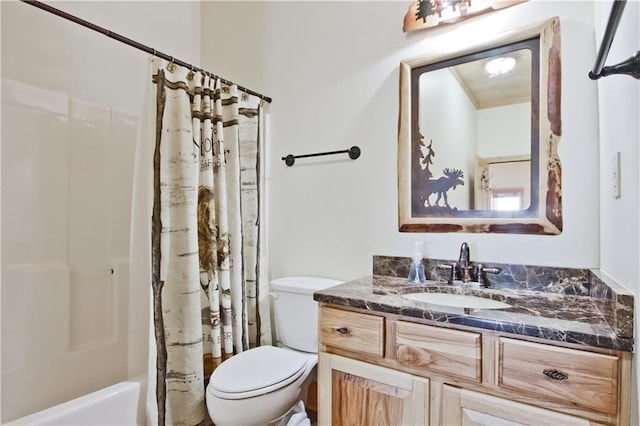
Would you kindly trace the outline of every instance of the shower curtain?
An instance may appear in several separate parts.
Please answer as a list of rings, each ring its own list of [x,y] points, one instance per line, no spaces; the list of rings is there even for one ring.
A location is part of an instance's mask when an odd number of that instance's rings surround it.
[[[151,285],[152,291],[149,381],[147,403],[148,423],[164,425],[195,425],[209,422],[205,406],[205,386],[209,375],[223,359],[252,347],[271,343],[266,280],[260,257],[264,243],[260,226],[262,179],[261,165],[264,111],[260,98],[239,91],[235,85],[223,84],[220,80],[153,57],[152,83],[155,94],[155,143],[153,149],[153,196],[151,220]]]

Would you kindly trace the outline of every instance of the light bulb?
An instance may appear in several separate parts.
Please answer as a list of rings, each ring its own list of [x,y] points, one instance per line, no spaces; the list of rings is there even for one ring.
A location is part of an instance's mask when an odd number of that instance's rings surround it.
[[[516,62],[515,58],[509,57],[498,57],[487,62],[485,66],[485,70],[491,78],[496,76],[510,72],[515,66]]]

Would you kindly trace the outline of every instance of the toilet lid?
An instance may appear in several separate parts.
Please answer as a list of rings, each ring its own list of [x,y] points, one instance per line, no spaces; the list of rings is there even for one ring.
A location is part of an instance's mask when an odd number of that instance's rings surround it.
[[[303,354],[286,349],[270,346],[262,346],[238,354],[220,364],[211,375],[209,384],[219,393],[231,394],[244,393],[265,388],[273,389],[276,384],[287,381],[283,385],[296,379],[304,372],[308,357]]]

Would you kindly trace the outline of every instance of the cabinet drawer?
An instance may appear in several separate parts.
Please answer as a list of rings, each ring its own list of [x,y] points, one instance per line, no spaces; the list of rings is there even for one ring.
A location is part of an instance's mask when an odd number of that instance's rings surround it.
[[[396,328],[396,358],[400,364],[473,380],[481,381],[481,334],[401,321],[397,321]]]
[[[500,338],[499,374],[499,386],[545,399],[573,405],[609,414],[615,414],[617,410],[618,366],[618,357],[522,341],[505,338]]]
[[[383,357],[384,329],[384,318],[376,316],[326,307],[322,307],[320,315],[320,340],[322,344],[338,348],[356,351]]]

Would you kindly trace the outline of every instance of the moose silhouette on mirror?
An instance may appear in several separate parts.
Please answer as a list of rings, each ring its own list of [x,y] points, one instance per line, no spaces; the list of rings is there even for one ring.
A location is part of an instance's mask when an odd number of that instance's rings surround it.
[[[432,139],[427,147],[421,140],[420,145],[420,154],[419,159],[421,174],[412,187],[412,197],[414,198],[416,209],[422,213],[436,213],[441,214],[449,212],[453,213],[459,209],[450,205],[447,194],[449,190],[454,190],[459,186],[464,186],[464,171],[454,168],[443,168],[443,176],[435,178],[433,173],[430,168],[434,163],[435,152],[433,148],[433,141]],[[432,203],[431,197],[435,195],[435,199]]]

